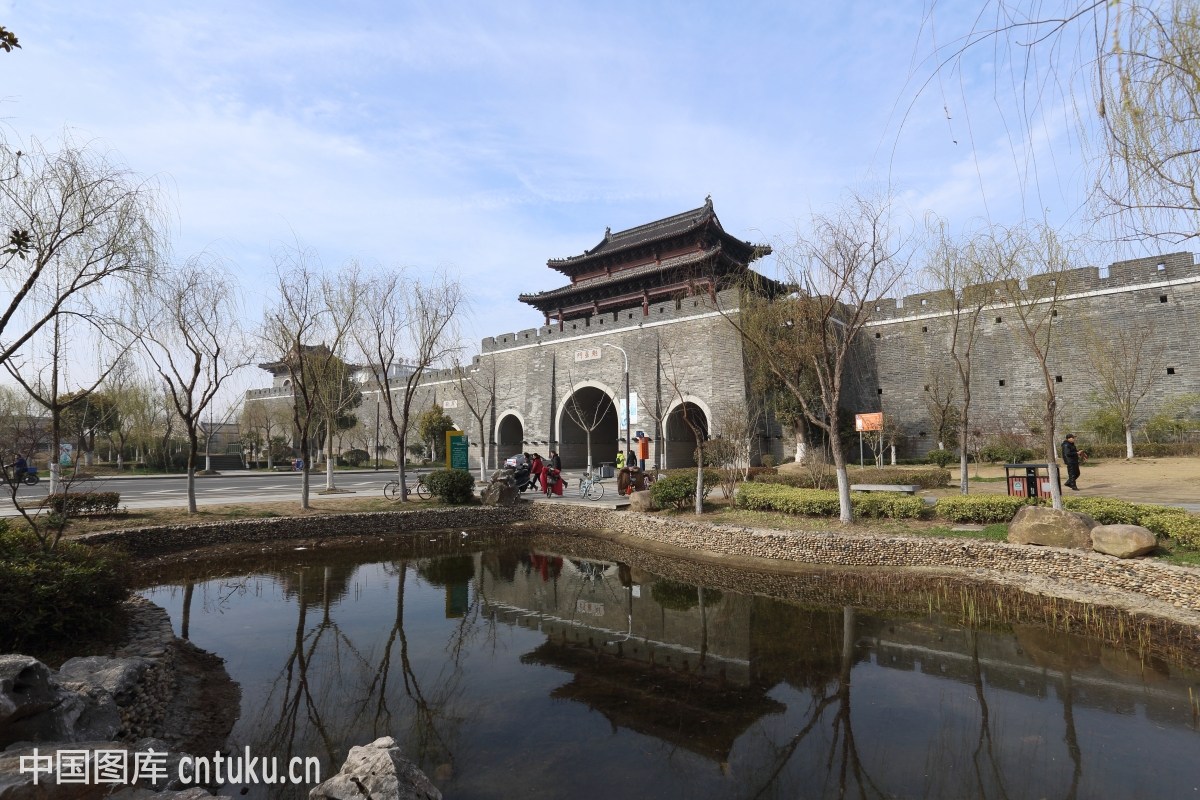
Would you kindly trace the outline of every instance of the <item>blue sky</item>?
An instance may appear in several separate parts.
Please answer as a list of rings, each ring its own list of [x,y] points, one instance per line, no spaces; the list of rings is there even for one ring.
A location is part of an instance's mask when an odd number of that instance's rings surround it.
[[[0,0],[0,22],[20,36],[22,50],[0,55],[0,123],[9,142],[72,134],[113,151],[136,171],[162,179],[175,223],[175,256],[210,250],[236,263],[251,320],[271,297],[273,250],[298,239],[317,250],[331,271],[347,259],[458,273],[474,298],[464,334],[472,353],[481,337],[539,325],[541,314],[515,300],[518,293],[554,288],[565,281],[545,260],[579,253],[599,242],[606,226],[622,229],[698,206],[711,193],[724,227],[739,238],[773,243],[851,190],[891,185],[911,219],[934,210],[959,230],[983,220],[1011,224],[1030,216],[1082,227],[1084,173],[1060,93],[1045,92],[1032,127],[1009,110],[1014,69],[1001,50],[980,47],[960,69],[930,81],[929,55],[973,24],[970,4],[823,2],[708,4],[676,2],[337,2]]]

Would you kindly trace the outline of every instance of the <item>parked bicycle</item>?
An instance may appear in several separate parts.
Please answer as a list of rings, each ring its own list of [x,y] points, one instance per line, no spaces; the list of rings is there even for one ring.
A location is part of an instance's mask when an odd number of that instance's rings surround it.
[[[399,480],[391,480],[385,486],[383,492],[386,499],[394,502],[400,500],[402,496]],[[424,500],[429,499],[432,495],[429,486],[425,483],[424,476],[418,476],[417,483],[413,490],[419,498]]]
[[[604,487],[598,475],[595,475],[591,472],[585,472],[580,482],[579,489],[580,497],[595,501],[601,499],[604,494]]]

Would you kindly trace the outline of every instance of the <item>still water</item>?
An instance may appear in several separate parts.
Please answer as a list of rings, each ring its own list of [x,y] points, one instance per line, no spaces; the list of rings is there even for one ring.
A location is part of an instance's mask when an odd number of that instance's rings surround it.
[[[221,656],[244,694],[229,746],[258,755],[319,757],[323,778],[337,771],[349,747],[392,735],[449,798],[778,798],[851,796],[921,798],[1200,798],[1200,733],[1196,730],[1200,680],[1186,632],[1168,647],[1141,633],[1141,651],[1104,643],[1126,624],[1096,620],[1094,639],[1042,621],[1081,615],[990,588],[962,591],[937,581],[898,583],[827,570],[797,577],[762,575],[668,560],[580,536],[455,531],[421,537],[418,543],[293,549],[248,560],[185,566],[157,576],[143,594],[169,610],[178,634]],[[311,786],[245,789],[250,797],[303,797]]]

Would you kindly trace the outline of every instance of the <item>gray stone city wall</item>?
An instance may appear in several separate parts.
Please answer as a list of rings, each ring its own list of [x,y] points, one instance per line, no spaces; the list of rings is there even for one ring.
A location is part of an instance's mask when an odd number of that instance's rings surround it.
[[[1150,339],[1146,352],[1162,347],[1162,370],[1138,412],[1148,415],[1179,394],[1200,391],[1200,348],[1191,334],[1200,324],[1200,270],[1189,253],[1114,263],[1103,278],[1096,267],[1073,270],[1060,277],[1052,346],[1048,366],[1054,379],[1059,409],[1059,438],[1095,408],[1095,372],[1088,354],[1088,341],[1121,329],[1144,330]],[[853,412],[881,410],[898,423],[904,439],[898,446],[902,455],[918,456],[938,446],[925,386],[936,387],[938,369],[961,398],[961,389],[950,353],[953,320],[947,313],[951,300],[943,291],[906,296],[903,301],[879,300],[875,320],[864,329],[864,357],[846,378]],[[1025,353],[1024,334],[1013,308],[998,304],[983,311],[972,359],[972,427],[988,435],[998,433],[1028,434],[1045,386],[1038,359]]]
[[[665,415],[679,403],[679,394],[705,410],[710,431],[715,418],[745,404],[745,373],[742,350],[735,330],[707,295],[650,305],[646,314],[639,308],[567,322],[561,332],[555,325],[484,339],[481,353],[473,365],[488,373],[495,364],[497,391],[491,432],[501,444],[500,457],[523,451],[545,453],[557,442],[565,467],[582,467],[586,462],[586,445],[564,408],[573,391],[590,385],[617,402],[624,398],[624,361],[621,352],[604,344],[620,346],[629,356],[630,392],[637,395],[637,416],[630,431],[644,430],[653,440],[650,462],[658,455],[668,463],[690,459],[695,446],[691,432],[682,424],[665,425]],[[473,439],[478,438],[478,423],[470,413],[452,371],[433,372],[423,383],[420,408],[450,400],[446,413]],[[611,420],[592,437],[593,462],[612,462],[625,431],[614,427]],[[504,418],[513,417],[521,422],[520,442],[504,441]],[[737,292],[728,290],[719,294],[720,309],[727,311],[737,308]],[[599,348],[600,358],[576,361],[577,352]],[[478,448],[471,446],[472,463],[477,466]],[[590,415],[591,404],[581,408]]]

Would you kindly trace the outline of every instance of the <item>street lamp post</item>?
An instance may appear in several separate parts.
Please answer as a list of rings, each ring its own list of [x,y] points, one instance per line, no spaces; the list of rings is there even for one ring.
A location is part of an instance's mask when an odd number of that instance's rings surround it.
[[[624,348],[614,344],[607,343],[603,343],[603,347],[610,347],[618,350],[622,353],[624,360],[624,383],[625,405],[625,447],[628,451],[632,446],[630,435],[631,413],[630,400],[629,363],[627,353]]]

